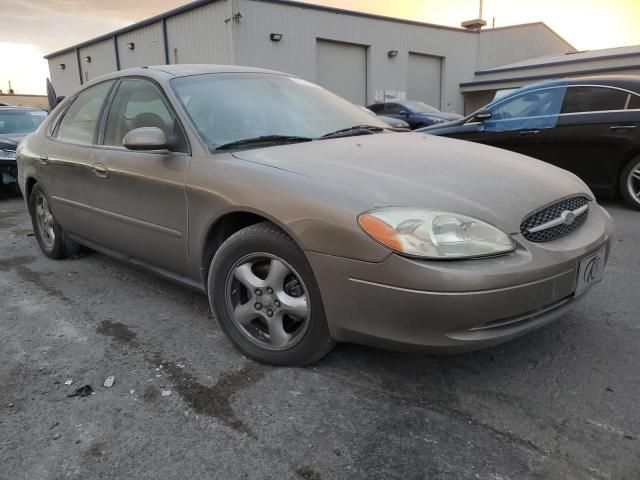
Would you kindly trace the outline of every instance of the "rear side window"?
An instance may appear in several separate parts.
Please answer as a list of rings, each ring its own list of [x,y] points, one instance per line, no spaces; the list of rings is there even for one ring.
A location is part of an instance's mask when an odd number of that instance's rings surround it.
[[[408,110],[401,105],[396,103],[387,103],[385,106],[384,113],[387,114],[399,114],[403,111],[407,111]]]
[[[614,110],[623,110],[627,101],[628,93],[623,91],[605,87],[578,86],[576,87],[568,87],[562,109],[562,113],[573,113],[590,112]]]
[[[640,96],[631,93],[630,97],[629,102],[627,106],[628,109],[640,109]]]
[[[86,145],[92,145],[94,136],[102,106],[114,81],[107,81],[89,88],[78,95],[65,113],[58,126],[56,137],[60,140],[72,143]]]
[[[160,91],[153,83],[142,79],[126,79],[121,82],[116,93],[109,113],[104,136],[104,144],[111,146],[122,146],[124,136],[133,129],[144,127],[156,127],[163,130],[168,140],[173,136],[179,138],[177,151],[186,151],[184,138],[178,123],[166,104]]]

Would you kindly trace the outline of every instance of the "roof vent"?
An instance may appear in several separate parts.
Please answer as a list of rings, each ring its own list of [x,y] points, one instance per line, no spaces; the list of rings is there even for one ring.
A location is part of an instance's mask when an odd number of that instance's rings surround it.
[[[465,21],[461,23],[461,27],[473,31],[480,31],[482,27],[486,26],[487,22],[481,18],[477,18],[479,19],[476,19]]]
[[[483,18],[483,0],[480,0],[479,5],[479,14],[477,18],[470,20],[461,22],[461,27],[469,30],[479,32],[481,28],[486,26],[487,22]]]

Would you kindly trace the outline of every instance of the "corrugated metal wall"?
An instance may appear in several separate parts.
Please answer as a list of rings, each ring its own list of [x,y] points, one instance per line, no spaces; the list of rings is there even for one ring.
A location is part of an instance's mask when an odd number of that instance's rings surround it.
[[[115,46],[112,38],[81,48],[79,51],[83,82],[86,82],[104,74],[112,72],[116,70],[115,50]],[[86,59],[90,57],[90,62]]]
[[[57,95],[66,96],[72,93],[80,84],[76,53],[75,50],[55,57],[48,60],[49,64],[50,77],[51,81],[55,88]],[[61,64],[64,64],[64,69],[59,68]]]
[[[153,24],[142,27],[133,31],[118,35],[117,39],[120,63],[120,68],[123,69],[148,65],[158,65],[165,64],[164,44],[162,26],[161,21]],[[133,43],[133,51],[127,47],[127,43]]]
[[[316,39],[331,40],[367,46],[368,77],[367,82],[367,103],[371,103],[383,92],[399,94],[408,90],[408,56],[410,51],[438,57],[456,59],[450,62],[443,60],[443,86],[441,94],[441,108],[448,111],[463,111],[463,99],[458,90],[459,83],[473,77],[476,64],[477,36],[464,31],[423,26],[332,12],[247,0],[234,0],[235,10],[243,16],[234,26],[235,58],[237,64],[275,69],[292,73],[311,81],[318,82],[319,78],[316,68]],[[284,34],[280,42],[271,42],[268,35],[273,32]],[[391,59],[387,53],[392,50],[398,50],[398,55]]]
[[[433,103],[440,106],[441,110],[463,112],[464,106],[459,84],[472,80],[478,66],[554,53],[570,47],[547,28],[538,24],[484,31],[479,34],[443,27],[421,25],[351,14],[255,0],[219,0],[168,17],[164,20],[166,27],[169,63],[212,63],[254,66],[289,72],[314,82],[325,81],[319,76],[316,45],[319,39],[364,46],[366,50],[366,104],[385,97],[415,95],[415,79],[410,77],[409,52],[441,58],[441,75],[440,102],[436,101],[437,93],[431,93]],[[165,54],[162,21],[116,35],[121,68],[165,63]],[[82,78],[88,80],[117,69],[115,44],[112,37],[80,48]],[[69,94],[79,85],[79,78],[74,51],[50,58],[50,70],[53,84],[60,93]],[[270,41],[269,33],[280,33],[284,36],[280,42]],[[355,74],[343,81],[360,82]],[[67,68],[62,72],[55,66],[64,62]],[[129,42],[136,44],[134,50],[126,49]],[[397,56],[390,56],[389,51],[398,51]],[[84,59],[91,55],[91,63]]]
[[[218,1],[167,19],[166,23],[169,51],[169,63],[200,63],[229,64],[233,63],[231,28],[233,23],[224,21],[231,16],[232,2],[226,1]]]

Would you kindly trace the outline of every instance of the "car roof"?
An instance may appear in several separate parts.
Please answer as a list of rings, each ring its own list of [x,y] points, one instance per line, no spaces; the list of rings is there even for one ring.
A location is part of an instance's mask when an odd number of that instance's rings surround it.
[[[119,78],[129,76],[143,76],[165,81],[172,78],[213,73],[262,73],[269,74],[290,75],[285,73],[271,70],[249,67],[245,67],[230,65],[200,64],[176,64],[174,65],[156,65],[137,67],[121,70],[100,76],[84,84],[83,88],[106,80]]]
[[[528,90],[535,89],[542,87],[578,85],[587,85],[608,86],[626,89],[640,94],[640,76],[634,75],[603,75],[599,76],[587,76],[568,78],[548,80],[527,85],[516,91],[521,92]]]

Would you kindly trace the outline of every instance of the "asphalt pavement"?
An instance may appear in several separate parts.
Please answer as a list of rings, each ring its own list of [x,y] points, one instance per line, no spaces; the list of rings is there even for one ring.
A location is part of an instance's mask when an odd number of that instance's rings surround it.
[[[616,223],[617,235],[605,278],[563,319],[515,341],[485,351],[445,357],[398,353],[353,345],[340,345],[316,366],[305,368],[277,368],[257,364],[243,357],[229,344],[212,318],[206,297],[96,253],[66,261],[52,261],[39,252],[23,201],[14,197],[0,200],[0,479],[306,479],[559,479],[640,479],[640,214],[616,202],[606,204]],[[94,394],[70,397],[80,386],[91,385]],[[103,386],[108,376],[114,376],[112,387]]]

